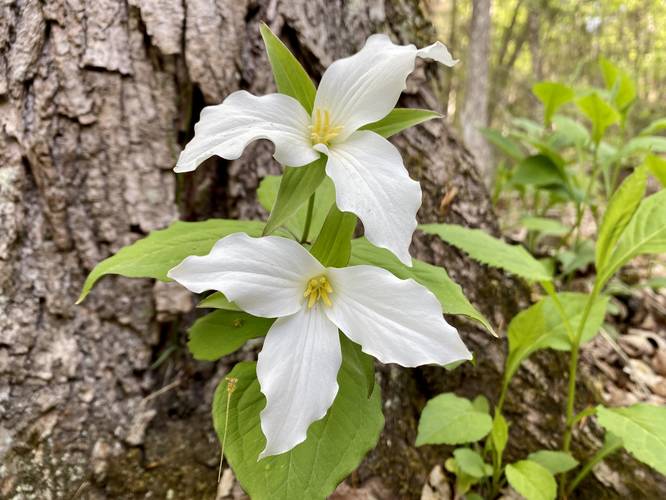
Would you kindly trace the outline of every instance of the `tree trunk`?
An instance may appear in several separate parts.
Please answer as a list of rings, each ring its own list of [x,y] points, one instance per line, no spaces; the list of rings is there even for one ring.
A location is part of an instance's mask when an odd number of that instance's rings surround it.
[[[264,215],[256,202],[255,189],[263,175],[280,171],[270,157],[272,146],[264,142],[251,146],[240,161],[210,160],[195,173],[176,177],[171,170],[204,105],[218,102],[238,87],[262,94],[275,89],[257,27],[264,20],[286,41],[315,77],[335,58],[355,52],[370,32],[388,31],[397,42],[429,43],[437,36],[415,0],[333,3],[322,0],[253,2],[240,0],[88,0],[83,2],[8,0],[0,8],[0,410],[0,498],[211,498],[215,496],[219,448],[210,423],[209,406],[214,386],[234,361],[255,356],[251,348],[222,363],[196,363],[186,353],[184,332],[195,316],[190,295],[176,286],[112,277],[103,280],[81,306],[73,306],[84,278],[94,265],[126,244],[179,217],[194,221],[212,216],[257,217]],[[478,355],[478,364],[447,374],[435,369],[409,370],[381,366],[387,426],[378,446],[354,477],[355,484],[375,477],[390,493],[387,498],[417,498],[432,466],[442,460],[442,448],[414,449],[415,422],[426,399],[444,389],[496,397],[504,346],[458,319],[463,337]],[[396,139],[413,176],[421,181],[425,192],[422,221],[446,220],[498,231],[488,197],[470,155],[441,121],[410,131]],[[510,457],[518,457],[537,446],[554,445],[561,420],[562,358],[547,353],[534,359],[516,380],[517,391],[507,406],[515,420]],[[441,243],[419,236],[414,246],[417,255],[444,264],[472,298],[501,327],[527,298],[526,287],[498,272],[480,267]],[[438,108],[438,68],[422,65],[411,81],[403,104]],[[642,478],[644,490],[620,476],[611,491],[626,495],[650,489],[649,473],[633,465],[617,473]],[[601,484],[591,477],[586,490],[598,492]],[[665,491],[652,479],[654,498]]]
[[[488,125],[489,71],[491,28],[491,0],[473,0],[473,8],[466,65],[466,78],[464,96],[464,104],[461,117],[463,136],[466,145],[473,153],[479,167],[483,173],[485,182],[490,185],[493,177],[492,150],[480,130]]]

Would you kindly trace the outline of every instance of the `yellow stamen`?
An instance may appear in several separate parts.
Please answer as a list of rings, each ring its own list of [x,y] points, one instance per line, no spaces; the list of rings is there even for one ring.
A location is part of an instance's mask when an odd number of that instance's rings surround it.
[[[308,308],[311,308],[321,299],[326,306],[330,307],[332,303],[328,294],[333,294],[333,290],[329,281],[325,276],[321,276],[309,280],[307,287],[303,295],[308,299]]]
[[[323,110],[317,108],[313,114],[313,123],[309,128],[311,132],[311,140],[313,144],[321,144],[319,143],[328,144],[333,139],[339,135],[343,127],[339,126],[332,126],[331,123],[330,112],[327,110]]]

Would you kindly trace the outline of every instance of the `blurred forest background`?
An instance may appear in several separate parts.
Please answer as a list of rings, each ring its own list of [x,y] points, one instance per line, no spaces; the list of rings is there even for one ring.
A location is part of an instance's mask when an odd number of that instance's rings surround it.
[[[447,73],[442,98],[450,118],[464,133],[466,143],[476,150],[477,159],[487,168],[490,161],[488,145],[478,131],[478,127],[504,128],[515,116],[528,117],[540,123],[542,108],[530,90],[537,81],[550,80],[580,87],[587,85],[603,86],[598,59],[603,56],[632,75],[637,87],[637,103],[632,109],[626,128],[628,135],[633,135],[664,113],[662,89],[666,86],[666,33],[661,27],[666,19],[666,2],[659,0],[519,0],[430,0],[426,4],[436,28],[455,56],[461,60],[455,71]]]

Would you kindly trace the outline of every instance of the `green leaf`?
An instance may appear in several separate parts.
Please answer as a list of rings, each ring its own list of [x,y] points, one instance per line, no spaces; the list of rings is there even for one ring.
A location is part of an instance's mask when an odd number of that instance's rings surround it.
[[[553,116],[556,111],[565,104],[573,100],[574,96],[574,92],[572,88],[561,83],[544,81],[537,83],[532,87],[532,91],[537,98],[541,101],[544,107],[544,122],[546,126],[550,125]]]
[[[542,217],[523,217],[521,220],[521,225],[530,231],[534,231],[544,235],[562,236],[569,232],[568,228],[559,221],[558,220]]]
[[[481,412],[490,413],[490,405],[488,399],[483,395],[479,395],[475,397],[472,403],[475,409]]]
[[[564,321],[553,299],[549,295],[521,312],[513,318],[508,327],[509,353],[506,363],[506,373],[509,379],[513,376],[522,362],[533,353],[540,349],[550,348],[558,350],[569,350],[572,344]],[[577,333],[588,296],[589,295],[575,292],[562,292],[557,295],[565,315],[568,319],[572,331]],[[604,319],[609,297],[601,294],[597,299],[591,309],[581,337],[581,344],[591,340],[598,332]]]
[[[600,66],[607,89],[611,91],[612,102],[621,113],[625,113],[636,98],[636,85],[627,72],[619,68],[608,60],[602,57],[600,60]]]
[[[559,166],[548,156],[544,154],[538,154],[527,157],[518,164],[511,179],[512,184],[525,186],[532,185],[539,187],[558,186],[568,188],[568,180],[566,174],[563,169]]]
[[[666,118],[661,118],[652,122],[646,127],[639,132],[639,135],[643,136],[644,135],[652,135],[666,129]]]
[[[462,472],[474,478],[479,479],[492,474],[492,467],[488,470],[489,465],[484,463],[483,459],[479,453],[468,448],[457,448],[453,453],[456,463]]]
[[[311,252],[325,267],[343,267],[348,264],[351,253],[351,240],[353,236],[357,221],[356,216],[349,212],[341,212],[334,203],[331,207],[321,232],[312,246]]]
[[[509,484],[521,495],[527,500],[552,500],[556,498],[557,490],[557,484],[552,474],[543,466],[535,462],[528,460],[523,460],[506,466],[505,473]]]
[[[270,29],[267,25],[262,23],[260,27],[260,32],[264,42],[275,80],[278,92],[288,95],[298,100],[308,113],[312,113],[316,93],[316,89],[312,81],[303,67],[284,44]]]
[[[508,157],[516,161],[520,161],[526,156],[519,144],[507,137],[503,135],[498,131],[490,128],[484,128],[479,130],[486,139]]]
[[[511,273],[532,281],[552,281],[552,274],[521,245],[510,245],[499,239],[495,238],[482,230],[466,228],[461,226],[448,224],[425,224],[417,227],[427,233],[436,235],[446,242],[469,254],[472,258],[484,264],[503,269]]]
[[[370,130],[386,138],[394,135],[406,129],[432,119],[438,118],[442,118],[441,114],[430,110],[410,108],[395,108],[385,117],[380,120],[361,127],[361,130]]]
[[[438,298],[445,314],[462,315],[472,318],[482,324],[492,335],[497,336],[488,320],[473,306],[465,296],[460,286],[451,279],[444,268],[436,266],[414,259],[412,267],[407,267],[401,262],[388,250],[375,247],[364,238],[352,240],[352,253],[349,265],[369,264],[386,269],[401,279],[413,279],[430,290]]]
[[[626,178],[612,196],[608,204],[598,232],[595,254],[595,264],[598,269],[602,269],[606,263],[615,245],[636,211],[644,195],[647,183],[647,167],[643,165],[636,168],[634,172]]]
[[[501,457],[508,443],[509,435],[508,423],[502,414],[498,412],[496,413],[492,423],[491,434],[491,443],[497,457]]]
[[[630,139],[617,154],[620,158],[627,158],[634,155],[641,155],[647,153],[666,153],[666,137],[658,136],[641,136]]]
[[[315,238],[319,233],[330,208],[335,201],[335,188],[330,178],[324,177],[314,192],[315,197],[309,233],[310,239]],[[269,175],[262,180],[257,191],[257,198],[261,205],[268,211],[272,210],[277,200],[283,176],[275,176]],[[308,206],[307,200],[303,199],[299,207],[279,224],[284,226],[297,236],[301,236],[304,230],[307,216]],[[289,184],[294,180],[294,174],[290,174]],[[291,211],[293,207],[286,207],[282,208]],[[282,190],[288,190],[293,188],[286,186]],[[285,170],[299,170],[289,167]],[[283,193],[284,198],[290,195]]]
[[[598,270],[599,274],[599,283],[603,284],[622,266],[637,255],[644,254],[656,254],[666,252],[666,190],[662,190],[643,200],[625,230],[620,237],[614,250],[603,269]]]
[[[189,255],[205,255],[219,239],[236,232],[244,232],[251,236],[259,236],[264,226],[262,222],[218,219],[212,219],[202,222],[188,222],[176,221],[166,229],[154,231],[147,236],[121,249],[114,255],[97,264],[85,281],[77,303],[82,302],[98,280],[105,275],[114,274],[136,278],[153,278],[162,281],[170,281],[167,276],[167,272]]]
[[[188,348],[196,360],[214,361],[237,350],[248,340],[266,335],[274,319],[255,317],[243,312],[219,309],[198,319],[189,330]]]
[[[594,142],[598,144],[603,136],[608,127],[620,121],[620,114],[596,93],[591,93],[584,97],[577,100],[576,103],[578,107],[582,112],[590,121],[593,127],[592,132],[592,138]]]
[[[662,187],[666,187],[666,160],[662,158],[655,155],[650,154],[645,159],[644,163],[649,171],[654,177],[658,179],[662,186]]]
[[[428,444],[443,444],[454,445],[475,442],[483,438],[490,432],[492,425],[492,420],[486,412],[480,411],[467,399],[459,397],[452,393],[443,393],[428,401],[420,417],[416,442],[416,446]]]
[[[571,146],[582,147],[589,142],[590,136],[585,126],[574,120],[565,116],[560,115],[556,115],[552,118],[555,130],[553,137],[553,144],[559,144],[559,147]]]
[[[253,500],[325,499],[345,477],[357,467],[367,452],[375,446],[384,423],[381,407],[381,399],[378,385],[369,399],[366,379],[358,374],[360,370],[355,364],[358,356],[349,352],[358,348],[342,335],[343,362],[338,375],[339,391],[333,404],[324,418],[312,424],[308,430],[307,439],[289,452],[256,461],[266,443],[260,427],[259,413],[265,405],[265,399],[260,390],[255,371],[255,363],[238,363],[229,375],[238,379],[235,391],[231,394],[229,408],[225,455],[242,487]],[[219,440],[223,441],[227,403],[227,385],[224,381],[217,387],[213,405],[213,421]]]
[[[557,258],[561,264],[561,273],[564,277],[576,271],[585,269],[595,261],[595,246],[593,241],[589,240],[581,240],[569,249],[565,249],[557,254]]]
[[[223,293],[219,292],[214,292],[206,297],[197,304],[196,308],[207,308],[220,309],[232,311],[240,311],[237,305],[226,298]]]
[[[322,183],[326,176],[325,171],[326,157],[322,157],[314,162],[302,167],[285,167],[276,198],[272,208],[271,213],[264,229],[264,235],[270,234],[296,214],[299,209],[310,197]],[[267,198],[267,194],[262,197]]]
[[[613,434],[622,439],[625,449],[637,459],[652,467],[662,474],[666,475],[666,407],[650,405],[641,403],[629,407],[619,408],[606,408],[602,406],[597,406],[597,417],[600,425]]]
[[[541,450],[528,455],[528,459],[541,465],[547,469],[554,475],[566,472],[576,467],[580,463],[568,453],[561,451]]]

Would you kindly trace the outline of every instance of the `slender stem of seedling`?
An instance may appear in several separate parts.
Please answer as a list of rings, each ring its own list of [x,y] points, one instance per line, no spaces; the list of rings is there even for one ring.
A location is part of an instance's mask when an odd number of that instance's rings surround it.
[[[300,242],[302,244],[306,243],[308,240],[312,219],[314,209],[315,201],[315,192],[310,197],[308,203],[304,228],[302,236]]]
[[[593,306],[600,292],[599,280],[597,278],[593,289],[589,296],[584,308],[580,323],[572,341],[569,368],[569,373],[566,415],[566,427],[563,439],[562,448],[564,452],[569,453],[570,449],[573,429],[575,425],[575,404],[576,382],[577,370],[580,351],[580,345],[585,326],[591,312]],[[567,477],[565,472],[561,477],[560,482],[560,494],[563,499],[566,488]]]
[[[597,451],[593,457],[587,462],[576,476],[567,489],[567,494],[571,494],[578,485],[591,471],[594,467],[606,457],[611,454],[622,448],[623,444],[619,439],[616,443],[609,447],[604,447]]]
[[[593,159],[593,163],[591,177],[588,183],[583,201],[577,204],[577,208],[576,221],[573,229],[576,229],[576,236],[575,245],[579,244],[581,232],[580,227],[584,211],[584,204],[589,202],[590,196],[592,192],[592,189],[599,174],[600,162],[599,164],[598,158],[599,144],[597,143],[594,148]]]

